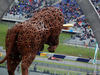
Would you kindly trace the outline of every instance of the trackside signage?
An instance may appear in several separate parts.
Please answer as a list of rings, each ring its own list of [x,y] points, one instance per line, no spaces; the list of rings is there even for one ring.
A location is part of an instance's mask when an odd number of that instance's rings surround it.
[[[96,62],[97,57],[98,45],[96,41],[95,51],[93,63],[94,65]]]

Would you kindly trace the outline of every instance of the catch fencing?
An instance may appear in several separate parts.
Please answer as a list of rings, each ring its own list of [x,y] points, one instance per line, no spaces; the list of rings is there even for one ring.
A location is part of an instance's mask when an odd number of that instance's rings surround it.
[[[53,64],[46,63],[38,62],[34,62],[31,64],[34,64],[35,66],[35,64],[39,66],[43,66],[48,67],[56,68],[68,70],[80,72],[83,72],[88,73],[86,72],[90,73],[93,73],[94,71],[95,70],[81,68],[75,67],[70,67],[72,66],[68,67],[70,66],[65,66]],[[100,73],[100,71],[97,72]]]

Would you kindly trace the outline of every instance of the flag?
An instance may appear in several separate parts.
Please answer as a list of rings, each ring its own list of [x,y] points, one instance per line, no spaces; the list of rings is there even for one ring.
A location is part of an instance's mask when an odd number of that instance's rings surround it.
[[[94,65],[97,57],[98,45],[96,41],[95,51],[93,63]]]

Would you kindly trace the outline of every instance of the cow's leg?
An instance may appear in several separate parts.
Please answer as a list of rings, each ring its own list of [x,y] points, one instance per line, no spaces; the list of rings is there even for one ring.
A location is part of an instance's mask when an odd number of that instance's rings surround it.
[[[48,43],[49,46],[48,51],[51,52],[55,52],[55,50],[57,47],[59,43],[59,36],[58,35],[54,35],[50,37]]]
[[[14,72],[18,64],[19,64],[21,60],[21,56],[17,53],[15,54],[11,54],[7,59],[7,64],[8,74],[11,75],[15,75]]]
[[[24,42],[21,42],[21,44],[23,48],[21,51],[22,58],[22,62],[21,66],[22,70],[22,75],[28,75],[28,69],[36,56],[37,52],[38,52],[41,40],[40,38],[39,40],[39,36],[40,36],[38,32],[36,33],[34,33],[33,29],[32,31],[30,30],[26,32],[22,35],[24,36],[20,35],[19,39],[21,37],[24,39],[20,40]]]
[[[21,63],[22,71],[22,75],[28,75],[28,69],[36,56],[38,49],[37,51],[33,51],[29,53],[25,53],[23,57],[22,55],[22,65]],[[34,50],[35,50],[35,49],[34,48]]]
[[[51,52],[55,52],[55,50],[57,47],[59,43],[59,38],[60,30],[62,30],[58,27],[56,27],[53,31],[49,38],[47,43],[49,46],[48,51]]]
[[[44,47],[45,46],[41,44],[39,48],[39,51],[43,51]]]

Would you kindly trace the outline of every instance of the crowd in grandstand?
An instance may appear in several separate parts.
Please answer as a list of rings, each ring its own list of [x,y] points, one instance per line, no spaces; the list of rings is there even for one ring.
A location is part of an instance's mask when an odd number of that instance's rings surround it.
[[[89,47],[92,43],[96,42],[95,41],[94,35],[91,28],[90,27],[90,26],[85,17],[83,17],[78,19],[77,18],[75,25],[74,23],[74,28],[80,28],[80,30],[83,30],[81,34],[77,34],[76,37],[81,39],[78,40],[83,41],[89,39],[91,40],[88,42]],[[84,44],[85,46],[85,42],[83,42]],[[75,39],[75,38],[74,37],[74,39]]]
[[[40,3],[36,2],[32,2],[30,5],[30,2],[26,2],[22,1],[23,2],[15,3],[14,3],[12,7],[10,7],[12,8],[8,10],[8,13],[15,15],[17,15],[21,14],[23,17],[24,15],[29,13],[39,7],[37,6],[40,6]],[[30,13],[27,17],[26,15],[27,18],[32,16],[31,15]]]
[[[18,15],[24,16],[25,14],[25,18],[31,18],[34,12],[38,11],[39,9],[40,11],[40,6],[42,9],[44,5],[44,7],[51,6],[53,2],[56,2],[53,0],[52,2],[50,1],[47,2],[47,0],[41,0],[37,1],[33,0],[26,1],[22,0],[18,2],[14,2],[12,6],[8,11],[9,14]]]
[[[100,0],[91,0],[94,5],[96,5],[99,1],[100,3]],[[96,8],[100,16],[100,6],[96,6]]]
[[[41,6],[41,8],[45,7],[50,6],[55,2],[55,0],[51,0],[53,1],[49,0],[50,1],[45,0],[39,0],[39,2],[34,0],[30,0],[25,2],[24,0],[17,2],[16,4],[16,1],[8,11],[8,13],[15,15],[17,15],[21,14],[23,16],[27,14],[29,15],[25,16],[27,18],[33,17],[32,16],[31,12],[32,13],[33,13],[39,10],[40,8]],[[76,2],[73,0],[66,0],[66,2],[62,3],[64,2],[60,2],[59,5],[59,7],[63,13],[65,17],[65,21],[68,22],[71,20],[75,19],[81,15],[83,14]]]
[[[75,37],[77,37],[80,38],[80,41],[86,40],[89,39],[90,41],[87,43],[88,45],[91,45],[91,43],[95,43],[96,40],[95,40],[93,33],[91,29],[89,24],[86,19],[85,16],[82,17],[79,16],[84,15],[81,9],[80,9],[80,7],[77,5],[77,3],[75,2],[75,0],[71,0],[67,2],[66,4],[62,4],[62,3],[60,3],[60,6],[61,4],[63,5],[67,5],[67,7],[68,9],[67,10],[66,12],[63,12],[65,17],[68,19],[67,22],[68,22],[74,19],[76,19],[75,24],[74,24],[74,27],[72,28],[77,29],[77,28],[80,28],[80,30],[83,30],[82,34],[78,34],[74,37],[73,36],[71,36],[72,39],[75,39]],[[92,0],[93,4],[96,4],[97,3],[100,2],[100,0]],[[96,6],[96,8],[99,14],[100,14],[100,7],[99,6]],[[72,15],[70,16],[70,20],[68,15],[69,13]],[[84,43],[84,45],[87,44],[85,42],[83,42]],[[77,19],[77,17],[80,17],[80,18]],[[66,17],[66,13],[68,17]],[[79,12],[76,14],[76,12]],[[76,15],[78,15],[76,16]],[[66,7],[65,7],[66,8]],[[69,8],[68,8],[69,7]],[[62,10],[62,9],[61,9]]]
[[[98,3],[100,1],[98,0],[91,0],[93,4]]]
[[[65,23],[71,21],[75,19],[83,14],[80,8],[77,3],[73,0],[66,0],[66,2],[62,3],[64,2],[61,2],[59,3],[61,11],[63,12],[65,19]]]
[[[25,14],[25,18],[31,18],[33,14],[30,14],[35,12],[39,10],[40,10],[40,6],[42,9],[43,7],[52,6],[52,4],[56,1],[54,0],[51,1],[51,0],[46,1],[48,0],[26,0],[28,1],[23,0],[19,0],[19,2],[15,3],[17,2],[13,3],[12,7],[8,10],[8,13],[15,15],[19,15],[24,16]],[[59,3],[59,7],[63,13],[65,18],[65,24],[67,22],[68,24],[70,20],[71,21],[82,15],[83,15],[83,13],[79,6],[78,5],[75,0],[65,0],[63,3],[63,0]],[[100,0],[92,0],[93,3],[96,3]],[[98,13],[100,13],[99,7],[98,9],[97,7]]]
[[[79,18],[78,20],[77,18],[75,25],[74,23],[74,27],[76,27],[82,29],[83,29],[83,33],[84,34],[80,35],[80,40],[82,40],[87,39],[91,37],[94,38],[94,34],[93,36],[92,31],[90,28],[90,25],[89,24],[86,20],[86,19]]]

